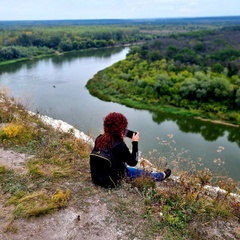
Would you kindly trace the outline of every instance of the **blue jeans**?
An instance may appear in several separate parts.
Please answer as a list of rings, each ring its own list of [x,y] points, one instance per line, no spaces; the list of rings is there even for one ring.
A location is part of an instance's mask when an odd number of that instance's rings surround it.
[[[161,181],[164,177],[165,176],[163,172],[151,172],[145,171],[141,169],[133,167],[129,167],[128,165],[127,170],[128,168],[127,178],[128,176],[131,180],[132,179],[136,178],[142,175],[146,175],[151,177],[155,180],[157,181]]]

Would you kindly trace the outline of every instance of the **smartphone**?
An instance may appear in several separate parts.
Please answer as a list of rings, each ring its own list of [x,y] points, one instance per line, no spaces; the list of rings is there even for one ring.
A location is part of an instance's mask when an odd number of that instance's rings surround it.
[[[127,129],[126,128],[125,135],[126,137],[131,138],[132,138],[133,134],[137,132]]]

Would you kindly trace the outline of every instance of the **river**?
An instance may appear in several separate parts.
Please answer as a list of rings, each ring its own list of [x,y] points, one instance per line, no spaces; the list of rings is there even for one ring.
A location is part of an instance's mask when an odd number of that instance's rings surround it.
[[[26,61],[0,67],[0,86],[4,86],[8,88],[13,96],[21,101],[28,109],[54,118],[63,120],[92,137],[94,138],[101,132],[103,118],[110,112],[115,111],[123,113],[127,118],[129,122],[129,128],[140,132],[140,137],[139,148],[142,154],[153,161],[157,164],[164,159],[170,166],[178,164],[187,171],[191,171],[196,167],[206,167],[211,169],[214,173],[229,176],[238,181],[240,180],[239,172],[240,168],[240,129],[233,127],[204,122],[197,120],[174,115],[159,113],[158,114],[143,110],[138,110],[115,103],[102,101],[90,95],[85,86],[88,80],[94,76],[98,71],[107,67],[120,60],[124,59],[129,49],[127,48],[113,48],[115,49],[90,50],[81,52],[69,53],[63,55],[37,60]],[[127,143],[130,147],[130,141],[126,140]]]

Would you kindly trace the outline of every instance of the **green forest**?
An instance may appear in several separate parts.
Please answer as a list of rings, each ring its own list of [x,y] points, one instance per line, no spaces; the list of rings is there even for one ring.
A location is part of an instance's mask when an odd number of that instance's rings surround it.
[[[150,41],[169,34],[179,32],[184,32],[207,29],[214,29],[225,26],[233,26],[240,23],[240,18],[236,17],[218,17],[214,18],[203,18],[181,19],[148,19],[104,20],[63,20],[41,21],[0,21],[0,65],[7,61],[12,60],[27,59],[35,57],[71,51],[77,51],[87,49],[121,46],[127,44],[132,44]]]
[[[112,21],[106,23],[103,21],[49,21],[29,22],[0,22],[0,62],[25,58],[30,58],[38,56],[73,51],[77,51],[87,49],[121,46],[125,44],[130,44],[138,42],[151,40],[158,37],[160,33],[152,33],[148,31],[144,31],[145,27],[144,24],[131,24],[131,22],[124,23],[120,22],[120,23]]]
[[[240,125],[240,46],[239,42],[240,36],[240,17],[217,17],[215,18],[160,19],[92,20],[31,21],[0,21],[0,65],[12,63],[16,61],[29,60],[57,54],[63,54],[70,51],[82,51],[88,49],[125,46],[132,46],[125,60],[121,61],[98,73],[88,82],[87,87],[92,95],[108,101],[115,101],[135,108],[146,109],[158,112],[163,111],[175,112],[192,116],[197,116],[221,120]]]
[[[136,46],[132,47],[126,59],[98,73],[88,82],[87,87],[92,94],[107,101],[115,101],[120,102],[132,107],[160,111],[181,112],[188,115],[211,118],[233,123],[240,124],[240,46],[239,42],[240,36],[240,25],[225,27],[218,29],[193,31],[182,33],[176,33],[165,36],[162,36],[155,40],[146,42],[140,46]]]

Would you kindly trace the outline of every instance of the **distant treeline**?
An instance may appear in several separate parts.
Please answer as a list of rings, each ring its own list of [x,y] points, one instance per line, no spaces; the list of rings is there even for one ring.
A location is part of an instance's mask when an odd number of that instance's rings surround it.
[[[140,33],[139,29],[132,26],[128,27],[98,26],[83,26],[79,27],[75,26],[62,26],[60,27],[36,27],[27,29],[18,28],[7,30],[2,30],[0,36],[0,61],[3,61],[21,58],[37,56],[43,54],[47,54],[57,52],[63,52],[93,48],[100,48],[118,45],[122,45],[126,43],[131,43],[139,41],[145,41],[157,37],[150,34]]]
[[[240,47],[239,43],[240,35],[240,24],[233,27],[225,27],[221,29],[196,31],[192,32],[181,33],[160,37],[156,40],[148,42],[140,46],[132,47],[126,59],[98,73],[88,82],[87,86],[91,93],[106,100],[123,102],[130,106],[155,110],[159,109],[165,105],[188,109],[194,115],[200,114],[210,117],[214,117],[240,124]]]
[[[185,32],[203,29],[214,29],[235,24],[240,22],[240,17],[217,17],[213,18],[192,18],[180,19],[176,18],[168,19],[114,19],[92,20],[69,20],[35,21],[0,21],[0,61],[4,61],[23,58],[29,58],[41,55],[51,54],[57,51],[60,52],[93,48],[99,48],[117,46],[127,44],[133,44],[137,42],[143,42],[157,39],[161,36],[176,32]]]
[[[240,46],[239,42],[240,36],[240,24],[233,27],[227,27],[216,30],[209,30],[189,32],[178,34],[172,34],[168,36],[161,37],[156,41],[147,43],[140,47],[132,48],[131,54],[139,53],[140,58],[149,62],[152,62],[164,59],[168,61],[173,60],[174,62],[174,67],[179,71],[187,69],[193,72],[192,68],[200,66],[206,72],[208,67],[211,67],[212,71],[220,73],[223,72],[224,68],[227,68],[227,75],[230,77],[234,75],[240,74]]]
[[[178,25],[217,25],[228,24],[228,26],[231,24],[240,24],[240,16],[223,16],[221,17],[203,17],[181,18],[145,18],[139,19],[141,18],[135,19],[84,19],[62,20],[31,20],[13,21],[0,21],[0,28],[32,27],[39,26],[43,26],[47,27],[51,26],[68,26],[99,25],[155,25],[164,25],[162,24],[173,25],[171,24]]]

